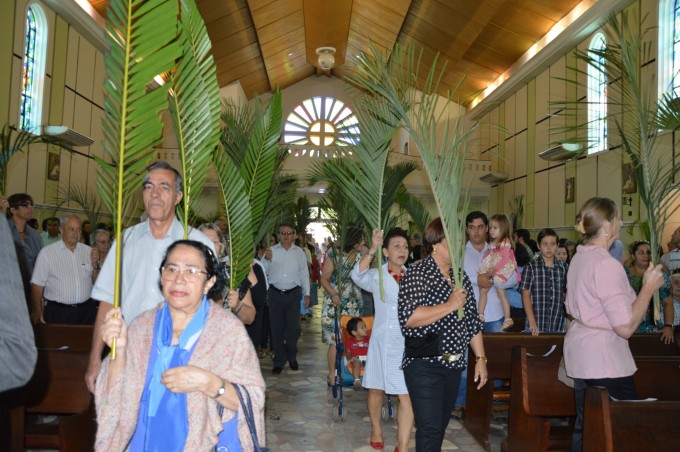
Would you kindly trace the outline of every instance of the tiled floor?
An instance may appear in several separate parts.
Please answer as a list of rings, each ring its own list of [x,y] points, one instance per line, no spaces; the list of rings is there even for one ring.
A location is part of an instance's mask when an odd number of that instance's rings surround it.
[[[299,371],[292,371],[286,366],[280,375],[273,375],[271,358],[267,357],[261,360],[263,374],[267,383],[266,420],[267,446],[273,451],[373,451],[368,442],[370,428],[366,406],[366,391],[355,391],[350,388],[343,390],[345,414],[345,421],[334,421],[334,415],[337,411],[337,404],[328,402],[326,382],[327,368],[326,360],[327,346],[322,344],[320,330],[320,307],[315,307],[312,319],[302,322],[302,336],[299,341]],[[458,420],[452,419],[447,430],[442,450],[455,450],[477,452],[484,451],[469,434]],[[384,426],[385,451],[393,451],[396,444],[396,421],[388,418]],[[499,443],[493,444],[492,450],[500,450],[499,444],[505,433],[505,427],[502,422],[492,424],[492,439]],[[412,433],[411,450],[415,450],[415,437]]]

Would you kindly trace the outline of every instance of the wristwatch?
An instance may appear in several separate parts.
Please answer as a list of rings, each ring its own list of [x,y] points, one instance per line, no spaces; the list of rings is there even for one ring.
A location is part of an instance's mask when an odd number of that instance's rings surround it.
[[[222,382],[221,386],[218,390],[216,395],[212,398],[216,399],[223,395],[225,392],[225,382],[223,379]]]

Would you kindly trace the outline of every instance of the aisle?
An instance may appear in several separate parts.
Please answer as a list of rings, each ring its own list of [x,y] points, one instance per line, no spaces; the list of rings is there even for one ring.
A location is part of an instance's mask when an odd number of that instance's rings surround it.
[[[327,371],[326,357],[327,347],[321,343],[320,324],[321,307],[315,307],[312,319],[302,322],[302,336],[299,342],[299,371],[292,371],[286,366],[280,375],[271,374],[272,364],[270,357],[261,358],[263,375],[267,384],[266,417],[267,446],[274,452],[283,451],[373,451],[368,442],[370,426],[366,409],[366,391],[344,390],[345,422],[334,422],[332,413],[335,405],[327,401],[326,379]],[[451,419],[442,450],[457,450],[475,452],[483,451],[457,420]],[[385,451],[392,452],[396,444],[396,420],[387,419],[384,427]],[[411,450],[415,450],[415,437],[412,433]]]

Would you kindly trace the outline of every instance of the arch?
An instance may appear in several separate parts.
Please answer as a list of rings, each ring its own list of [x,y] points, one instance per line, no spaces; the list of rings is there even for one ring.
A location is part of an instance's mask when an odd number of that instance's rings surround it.
[[[29,131],[37,135],[41,133],[43,96],[47,53],[47,47],[48,27],[45,13],[42,7],[36,3],[30,3],[27,8],[25,18],[25,31],[24,56],[22,62],[21,95],[20,99],[19,124],[20,129]]]
[[[305,151],[302,155],[317,156],[328,156],[327,149],[331,147],[345,147],[354,145],[358,141],[360,133],[359,123],[351,108],[339,99],[325,96],[316,96],[305,100],[296,106],[288,116],[284,125],[283,140],[285,144],[312,148]]]
[[[597,33],[592,39],[589,46],[589,55],[593,60],[588,66],[587,96],[588,108],[588,153],[591,154],[607,150],[607,77],[605,69],[606,62],[604,54],[606,47],[606,39],[603,33]]]

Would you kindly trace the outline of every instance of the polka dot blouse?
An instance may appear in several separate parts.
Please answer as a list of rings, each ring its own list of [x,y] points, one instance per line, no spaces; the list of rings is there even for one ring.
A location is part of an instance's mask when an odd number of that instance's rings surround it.
[[[457,310],[432,324],[427,326],[411,328],[405,325],[418,306],[434,306],[446,302],[452,290],[432,257],[429,256],[418,264],[410,268],[403,280],[399,291],[398,308],[399,320],[402,332],[405,337],[421,337],[432,332],[440,332],[444,337],[444,352],[451,354],[463,354],[462,358],[455,361],[444,361],[441,357],[423,358],[403,358],[402,368],[406,368],[414,359],[425,359],[431,362],[438,362],[447,368],[462,369],[466,367],[466,359],[467,348],[471,339],[482,330],[483,325],[479,317],[472,285],[468,276],[464,273],[463,286],[467,293],[464,308],[463,320],[459,322]]]

